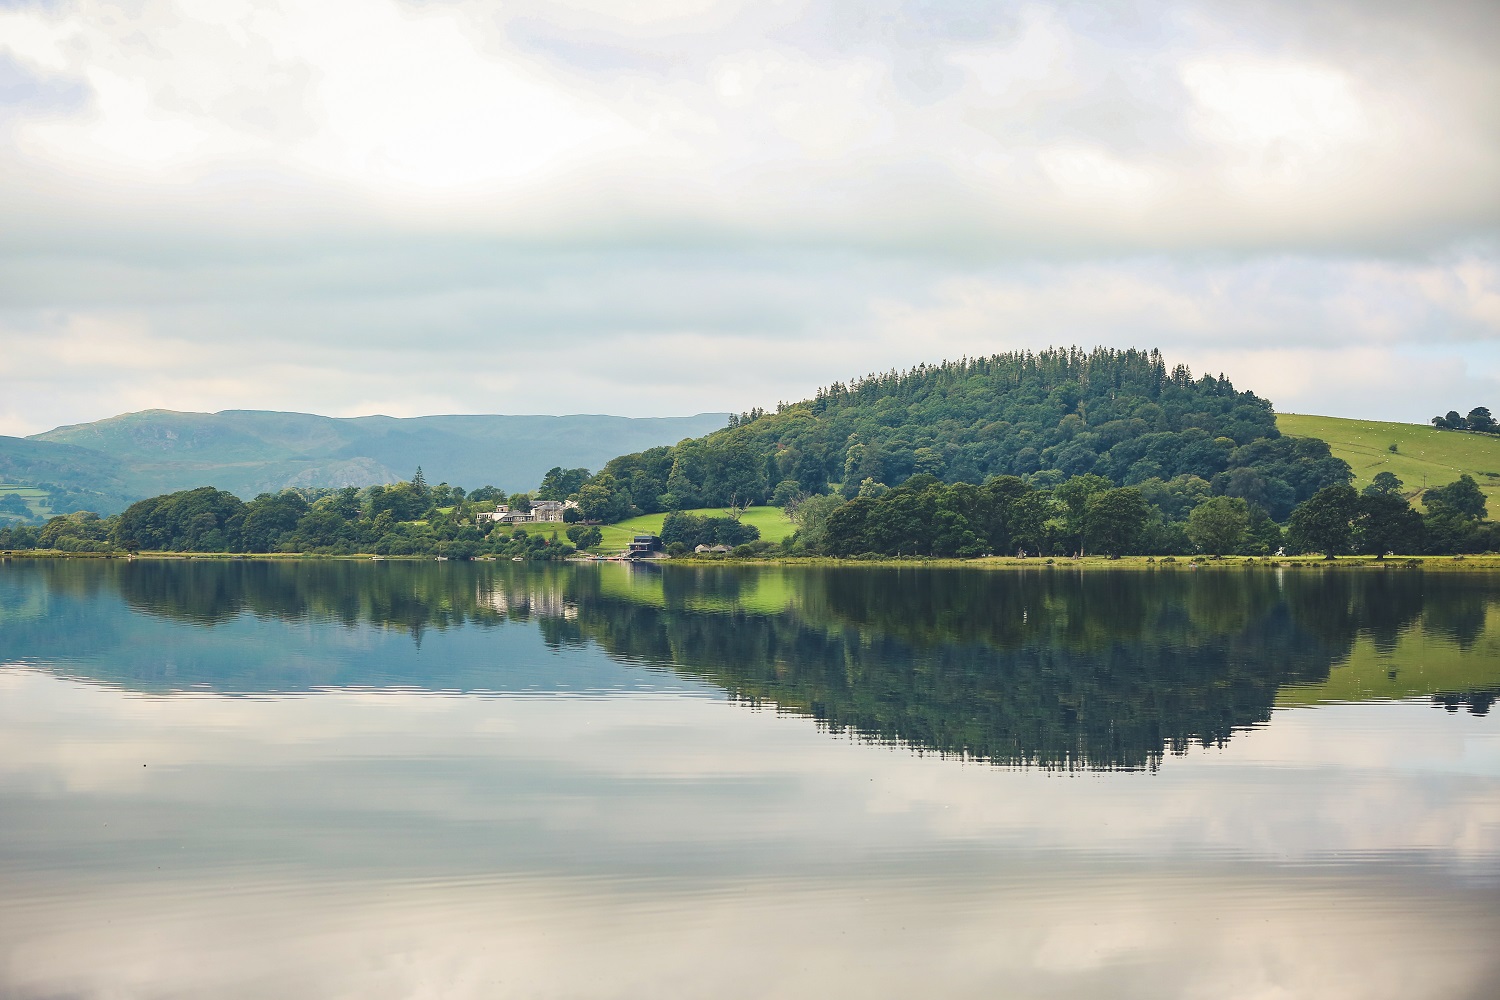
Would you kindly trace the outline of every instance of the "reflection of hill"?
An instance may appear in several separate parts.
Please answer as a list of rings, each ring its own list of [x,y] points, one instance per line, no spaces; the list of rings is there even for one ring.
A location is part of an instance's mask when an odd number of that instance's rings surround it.
[[[831,729],[999,762],[1068,767],[1136,767],[1153,765],[1166,748],[1224,741],[1235,730],[1267,720],[1280,687],[1321,682],[1362,643],[1390,649],[1416,628],[1459,653],[1479,635],[1495,590],[1483,581],[1393,573],[1252,572],[1136,573],[875,571],[863,568],[813,571],[666,572],[642,587],[639,601],[619,582],[579,596],[583,632],[616,655],[663,663],[710,680],[741,698],[815,716]],[[787,608],[781,614],[705,614],[700,609],[765,606]]]
[[[834,730],[998,762],[1055,766],[1134,767],[1152,764],[1166,748],[1224,741],[1236,729],[1266,720],[1281,683],[1323,677],[1344,648],[1307,630],[1278,598],[1275,580],[1263,575],[1226,575],[873,573],[865,569],[805,573],[800,590],[800,612],[771,616],[697,614],[672,599],[669,574],[666,606],[580,597],[583,631],[613,653],[663,662],[714,681],[739,698],[813,715]]]
[[[563,592],[548,571],[527,573],[511,565],[475,566],[431,562],[370,565],[349,562],[195,561],[46,561],[13,563],[0,568],[0,662],[23,662],[135,690],[156,692],[192,689],[241,693],[311,691],[319,688],[397,686],[450,691],[502,688],[517,681],[507,652],[521,633],[500,634],[497,625],[534,618],[548,609],[528,604],[529,592],[549,603]],[[424,639],[441,636],[441,653],[420,656]],[[537,684],[540,664],[527,664],[526,686]],[[266,627],[272,621],[296,627]],[[518,578],[501,587],[495,580]]]
[[[1367,631],[1360,634],[1346,658],[1332,669],[1328,678],[1320,683],[1286,687],[1278,694],[1278,704],[1289,705],[1396,699],[1500,688],[1500,629],[1483,626],[1476,633],[1471,620],[1460,630],[1452,629],[1454,610],[1472,603],[1458,596],[1439,610],[1435,605],[1424,609],[1421,619],[1391,642],[1383,642]],[[1480,606],[1480,619],[1500,617],[1500,605],[1490,603]]]
[[[617,661],[664,667],[712,682],[740,699],[814,717],[834,731],[996,762],[1071,768],[1153,767],[1166,750],[1219,742],[1266,719],[1275,702],[1346,696],[1337,681],[1354,665],[1377,662],[1403,679],[1398,696],[1433,695],[1477,709],[1498,683],[1487,617],[1496,605],[1496,587],[1481,578],[1413,573],[1225,572],[1090,573],[1044,570],[1015,573],[861,569],[526,567],[509,564],[208,561],[45,562],[0,571],[0,659],[25,659],[142,690],[277,691],[398,684],[445,690],[502,689],[505,638],[535,634],[495,631],[505,621],[534,621],[553,649],[595,643]],[[441,633],[443,653],[419,658],[412,640]],[[155,644],[159,658],[117,654]],[[271,619],[311,626],[294,630],[264,628]],[[574,658],[562,657],[535,670],[566,670]],[[384,654],[362,654],[376,635]]]

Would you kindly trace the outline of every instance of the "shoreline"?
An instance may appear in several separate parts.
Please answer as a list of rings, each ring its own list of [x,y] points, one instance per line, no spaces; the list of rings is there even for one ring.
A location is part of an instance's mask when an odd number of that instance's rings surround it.
[[[1321,555],[1277,556],[1226,556],[1219,558],[1198,555],[1150,556],[1025,557],[994,556],[965,559],[914,556],[867,559],[820,556],[793,557],[781,556],[727,558],[690,556],[639,561],[654,566],[882,567],[1002,570],[1109,570],[1294,569],[1428,569],[1450,571],[1500,571],[1500,554],[1473,555],[1393,555],[1380,559],[1362,554],[1327,559]],[[102,552],[39,550],[0,550],[0,561],[23,560],[201,561],[348,562],[514,562],[510,557],[481,557],[463,560],[427,555],[328,554],[310,553]],[[545,561],[572,564],[596,564],[620,560],[571,558]]]

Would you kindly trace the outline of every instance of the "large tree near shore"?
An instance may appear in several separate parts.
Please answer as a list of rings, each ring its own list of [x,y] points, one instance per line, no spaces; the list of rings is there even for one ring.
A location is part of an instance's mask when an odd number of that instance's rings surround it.
[[[1354,531],[1354,523],[1358,513],[1358,495],[1351,485],[1333,485],[1320,490],[1293,510],[1289,523],[1289,539],[1295,548],[1304,552],[1321,552],[1328,558],[1347,553],[1350,549]]]

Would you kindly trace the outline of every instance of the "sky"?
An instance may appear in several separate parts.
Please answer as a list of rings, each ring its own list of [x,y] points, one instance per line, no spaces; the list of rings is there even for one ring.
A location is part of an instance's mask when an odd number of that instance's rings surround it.
[[[643,416],[746,409],[802,398],[829,381],[936,360],[1055,345],[1160,347],[1173,362],[1228,377],[1290,411],[1421,422],[1442,411],[1500,405],[1500,60],[1500,4],[1382,0],[981,3],[946,0],[529,0],[525,3],[379,0],[0,0],[0,434],[25,434],[144,408],[300,410],[334,415],[593,412]]]

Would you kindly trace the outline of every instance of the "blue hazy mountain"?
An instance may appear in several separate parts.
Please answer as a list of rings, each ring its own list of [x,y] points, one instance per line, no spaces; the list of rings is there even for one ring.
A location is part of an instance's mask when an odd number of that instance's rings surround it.
[[[601,415],[453,415],[401,418],[378,416],[339,418],[299,413],[243,410],[202,413],[150,410],[55,429],[25,439],[0,437],[0,482],[43,484],[98,497],[91,509],[117,509],[123,500],[212,484],[246,498],[287,487],[364,485],[408,479],[420,464],[429,483],[444,481],[469,488],[490,484],[514,491],[533,488],[552,466],[599,468],[611,457],[701,435],[726,424],[727,413],[706,413],[681,417],[635,418]]]

